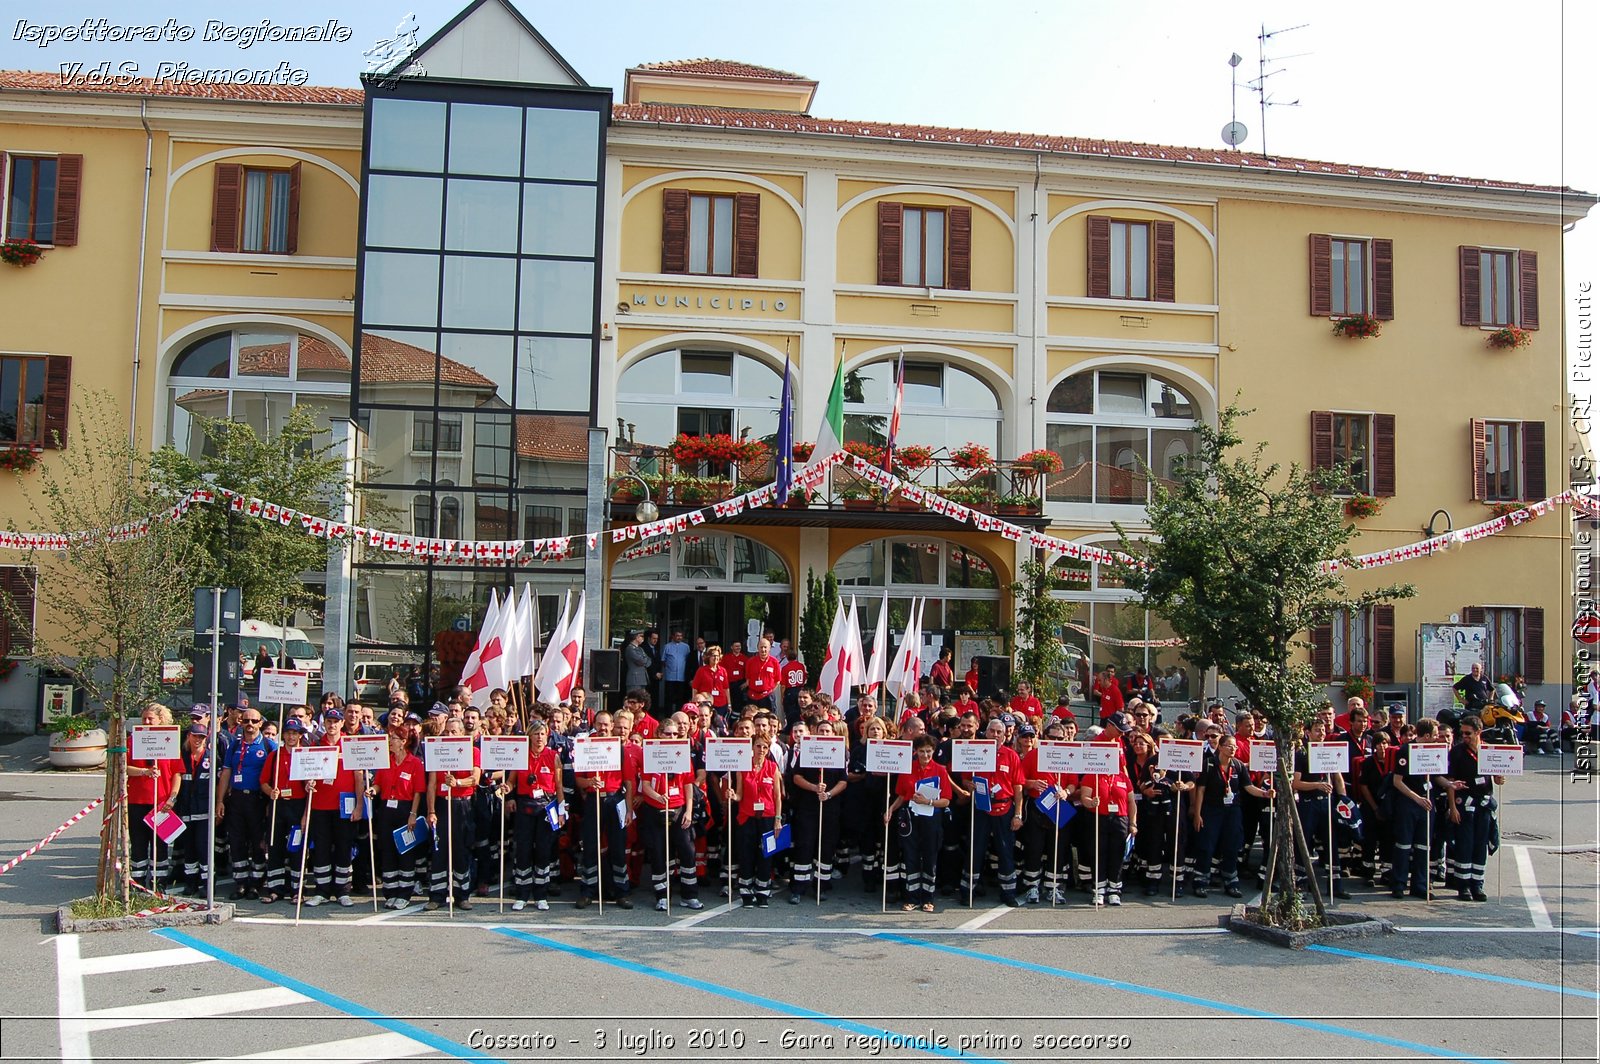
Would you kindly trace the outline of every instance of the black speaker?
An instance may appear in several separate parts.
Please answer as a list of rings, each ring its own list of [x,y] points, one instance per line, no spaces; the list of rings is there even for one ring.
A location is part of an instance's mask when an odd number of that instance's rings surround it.
[[[218,669],[218,682],[217,703],[223,706],[238,702],[241,689],[241,666],[239,660],[239,636],[224,636],[221,641],[221,656]],[[193,672],[191,684],[192,699],[197,703],[211,703],[211,659],[210,640],[206,639],[206,648],[193,653]]]
[[[599,692],[615,692],[621,689],[621,651],[614,649],[595,649],[590,651],[588,667],[584,676],[586,688]]]
[[[974,695],[978,699],[996,697],[1002,692],[1010,689],[1011,661],[1009,657],[993,655],[980,655],[975,658],[978,677],[978,688]]]

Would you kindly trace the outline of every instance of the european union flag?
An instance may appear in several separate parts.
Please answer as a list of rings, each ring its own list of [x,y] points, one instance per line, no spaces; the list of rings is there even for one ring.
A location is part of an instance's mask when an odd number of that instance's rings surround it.
[[[788,502],[793,460],[793,403],[790,364],[786,358],[780,406],[778,429],[775,447],[776,503],[782,505]]]

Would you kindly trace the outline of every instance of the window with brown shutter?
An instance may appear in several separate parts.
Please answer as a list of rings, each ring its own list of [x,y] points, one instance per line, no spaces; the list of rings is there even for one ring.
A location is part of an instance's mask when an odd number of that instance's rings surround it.
[[[1370,487],[1372,495],[1380,497],[1393,497],[1396,493],[1396,443],[1395,414],[1374,414],[1371,418],[1371,443],[1372,467]]]
[[[1538,257],[1536,252],[1461,246],[1459,250],[1460,297],[1461,325],[1514,326],[1530,330],[1539,329],[1538,282]]]
[[[1311,653],[1311,662],[1314,678],[1318,682],[1327,683],[1333,680],[1333,625],[1330,620],[1312,627],[1310,631]]]
[[[30,566],[0,565],[0,594],[6,601],[0,604],[0,657],[26,657],[32,654],[34,639],[37,569]]]
[[[63,449],[67,446],[71,393],[72,359],[67,356],[47,356],[46,361],[46,372],[43,411],[44,448],[49,449]]]
[[[1461,610],[1462,623],[1486,627],[1484,671],[1493,682],[1501,677],[1521,676],[1528,684],[1542,684],[1545,678],[1545,630],[1544,609],[1537,607],[1493,606],[1467,606]]]
[[[68,407],[70,402],[71,358],[62,356],[28,357],[0,356],[0,448],[54,449],[65,445]]]
[[[1381,320],[1391,320],[1394,316],[1393,267],[1393,240],[1337,237],[1326,234],[1310,234],[1310,313],[1315,316],[1328,317],[1368,314]]]
[[[971,208],[962,206],[947,208],[948,228],[948,271],[947,288],[954,290],[966,291],[971,289],[972,247],[972,231]]]
[[[43,245],[61,247],[77,245],[83,162],[82,155],[33,156],[18,154],[0,153],[0,164],[5,176],[6,210],[5,238],[31,241]]]
[[[214,252],[237,253],[240,247],[240,222],[244,177],[244,169],[241,165],[218,163],[214,169],[214,191],[210,250]]]
[[[757,193],[739,193],[735,195],[734,276],[754,278],[759,276],[759,232],[761,196]]]
[[[685,273],[688,269],[688,191],[680,189],[664,189],[662,197],[662,256],[661,273]]]
[[[1519,325],[1524,329],[1535,330],[1539,328],[1537,253],[1529,251],[1520,251],[1518,255],[1519,287]]]
[[[1545,423],[1507,420],[1472,419],[1473,499],[1489,502],[1509,502],[1544,499],[1547,489],[1545,431]]]
[[[1461,246],[1458,250],[1460,324],[1464,326],[1479,325],[1480,319],[1481,289],[1479,271],[1479,249],[1475,247]]]
[[[1111,218],[1090,216],[1087,220],[1088,239],[1087,244],[1087,278],[1088,296],[1092,298],[1109,298],[1111,294]]]
[[[878,205],[878,285],[900,285],[902,273],[903,214],[902,205],[894,202],[880,201]]]
[[[1332,285],[1332,239],[1329,235],[1312,233],[1309,237],[1310,277],[1310,315],[1326,317],[1333,314],[1331,289]]]
[[[1521,422],[1521,470],[1522,474],[1521,497],[1526,500],[1536,501],[1544,499],[1547,493],[1545,469],[1546,460],[1545,435],[1545,426],[1543,422]]]
[[[56,247],[74,246],[78,243],[79,221],[83,164],[83,156],[74,154],[57,156],[57,178],[53,242]]]
[[[714,193],[668,188],[663,193],[662,272],[708,276],[755,277],[759,275],[760,195],[756,193]]]
[[[1471,427],[1471,445],[1472,499],[1481,501],[1489,498],[1489,489],[1487,473],[1487,459],[1489,430],[1487,421],[1483,419],[1472,419],[1470,423]]]
[[[1371,607],[1372,621],[1372,678],[1375,683],[1393,683],[1395,679],[1395,631],[1394,608],[1392,604],[1377,604]]]
[[[1158,221],[1153,224],[1154,235],[1153,282],[1153,299],[1162,302],[1175,302],[1175,224],[1170,222]]]

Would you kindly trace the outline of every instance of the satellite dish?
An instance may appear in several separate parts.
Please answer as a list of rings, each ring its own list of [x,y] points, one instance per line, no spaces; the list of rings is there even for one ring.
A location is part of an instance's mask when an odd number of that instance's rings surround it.
[[[1225,144],[1232,146],[1236,146],[1244,141],[1248,135],[1248,128],[1242,123],[1234,121],[1225,125],[1221,131],[1221,137]]]

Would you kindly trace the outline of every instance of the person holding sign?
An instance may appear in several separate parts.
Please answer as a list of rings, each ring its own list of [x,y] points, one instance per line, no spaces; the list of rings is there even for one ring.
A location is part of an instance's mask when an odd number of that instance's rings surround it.
[[[156,874],[167,861],[167,845],[146,820],[171,816],[181,790],[184,767],[180,751],[173,750],[181,756],[170,758],[137,758],[130,756],[127,760],[127,787],[130,876],[136,882],[153,886]],[[158,727],[163,725],[165,708],[153,703],[141,714],[142,727]]]
[[[1137,808],[1132,799],[1132,782],[1119,763],[1110,772],[1087,772],[1063,777],[1067,786],[1075,788],[1077,803],[1084,812],[1093,816],[1091,830],[1096,832],[1098,862],[1091,899],[1093,905],[1121,906],[1122,877],[1129,837],[1137,835]],[[1116,728],[1108,727],[1086,747],[1086,752],[1097,746],[1121,747],[1121,737]]]
[[[626,871],[627,855],[627,832],[619,809],[628,798],[621,768],[614,771],[577,773],[575,777],[577,792],[585,809],[595,809],[598,794],[598,830],[591,824],[578,833],[580,850],[579,862],[581,885],[576,907],[585,908],[595,900],[605,897],[622,909],[631,909],[633,904],[629,897]],[[604,710],[596,712],[589,738],[610,739],[613,735],[613,717]],[[606,882],[603,889],[600,877],[600,837],[605,839],[606,859]]]
[[[1242,898],[1238,875],[1239,857],[1243,835],[1243,806],[1246,795],[1265,801],[1270,800],[1270,789],[1264,789],[1251,781],[1248,768],[1235,757],[1238,741],[1234,735],[1224,734],[1218,740],[1215,761],[1209,762],[1200,774],[1193,797],[1191,820],[1196,836],[1196,879],[1191,893],[1198,898],[1205,898],[1212,873],[1212,858],[1217,858],[1225,892],[1231,898]]]
[[[1494,825],[1497,804],[1493,794],[1493,786],[1504,785],[1504,777],[1481,775],[1478,766],[1481,741],[1481,723],[1477,717],[1463,716],[1458,723],[1460,739],[1449,751],[1444,793],[1447,803],[1447,816],[1456,829],[1451,848],[1451,874],[1458,891],[1458,900],[1486,901],[1485,874],[1490,838]]]
[[[1052,904],[1062,904],[1064,900],[1061,879],[1063,863],[1060,859],[1064,847],[1068,853],[1066,864],[1070,864],[1070,843],[1065,826],[1059,826],[1061,813],[1057,811],[1068,807],[1072,794],[1064,773],[1043,771],[1039,768],[1040,750],[1035,742],[1021,757],[1023,772],[1026,781],[1024,789],[1026,804],[1023,834],[1024,858],[1022,880],[1027,904],[1038,904],[1042,899]],[[1054,718],[1044,731],[1046,742],[1066,741],[1067,729]],[[1041,799],[1052,808],[1049,813],[1040,808]],[[1048,878],[1043,871],[1046,862],[1051,863]],[[1041,896],[1041,884],[1046,892]]]
[[[222,760],[217,802],[219,829],[225,825],[234,887],[229,900],[257,897],[265,878],[266,862],[264,839],[267,823],[260,785],[261,776],[272,751],[261,734],[262,718],[257,709],[239,709],[239,734],[229,739]]]
[[[331,896],[343,907],[354,906],[351,890],[357,825],[363,817],[364,774],[347,768],[341,762],[332,780],[305,781],[311,808],[309,838],[314,894],[304,900],[306,905],[315,907]],[[337,750],[342,736],[343,713],[336,709],[329,709],[324,714],[326,731],[319,745]]]
[[[813,875],[819,877],[822,892],[831,891],[833,864],[839,841],[844,802],[841,797],[847,786],[847,771],[846,767],[810,768],[800,767],[805,758],[803,749],[789,775],[789,789],[794,831],[794,863],[790,886],[789,904],[799,904],[801,891],[810,891],[814,884]],[[811,729],[815,736],[825,738],[833,737],[833,724],[819,719]]]
[[[210,793],[214,783],[209,747],[209,732],[204,724],[194,723],[186,730],[182,758],[182,784],[173,810],[183,817],[186,830],[177,845],[182,864],[180,881],[176,855],[174,860],[173,879],[178,881],[168,886],[173,893],[203,894],[205,882],[210,876],[211,856],[208,826]]]
[[[1135,876],[1143,875],[1143,896],[1152,897],[1160,892],[1159,884],[1165,870],[1172,847],[1171,834],[1175,793],[1173,782],[1159,766],[1157,740],[1148,731],[1136,730],[1130,737],[1131,756],[1128,767],[1133,789],[1132,800],[1139,808],[1140,829],[1135,838],[1134,862]]]
[[[1319,714],[1307,724],[1306,743],[1295,752],[1292,785],[1296,800],[1296,808],[1309,849],[1314,852],[1320,848],[1331,870],[1331,892],[1335,898],[1347,899],[1352,896],[1344,889],[1339,873],[1339,858],[1331,828],[1330,805],[1336,797],[1345,797],[1344,774],[1334,771],[1311,772],[1310,767],[1310,745],[1328,741],[1327,721]],[[1197,868],[1197,875],[1205,875],[1207,870]]]
[[[429,872],[429,900],[425,907],[430,911],[437,911],[453,898],[455,910],[470,910],[471,878],[470,860],[472,844],[471,798],[482,774],[480,750],[471,746],[472,765],[470,769],[439,770],[428,772],[427,823],[434,839]],[[461,718],[450,718],[444,729],[444,737],[462,737],[466,733]],[[441,799],[445,804],[446,834],[441,839],[438,810]]]
[[[861,878],[863,891],[876,894],[883,885],[881,878],[886,869],[883,842],[875,828],[878,811],[888,807],[889,776],[885,773],[867,771],[867,742],[890,739],[888,724],[882,717],[859,718],[860,741],[850,746],[847,774],[848,785],[844,797],[846,827],[855,829],[855,848],[861,858]],[[891,879],[901,879],[903,874],[898,857],[898,838],[891,833],[889,847],[894,856]]]
[[[738,805],[736,838],[738,885],[742,905],[767,908],[771,895],[773,860],[762,845],[762,838],[775,830],[781,822],[782,804],[781,768],[772,751],[772,743],[761,731],[751,733],[753,755],[751,771],[736,774],[734,800]]]
[[[299,862],[290,858],[289,841],[292,835],[298,832],[304,820],[306,792],[305,781],[291,779],[290,773],[292,751],[300,747],[304,739],[304,726],[299,719],[290,717],[285,723],[282,736],[283,744],[275,753],[263,771],[261,779],[262,794],[277,805],[276,821],[269,819],[274,837],[269,842],[268,862],[265,882],[260,899],[263,903],[272,903],[284,897],[295,897],[300,895]]]
[[[415,838],[418,814],[426,784],[424,766],[414,752],[411,729],[403,709],[391,709],[384,721],[388,736],[389,767],[371,773],[371,794],[375,801],[376,835],[381,882],[387,908],[398,910],[405,908],[416,892],[415,861],[403,855],[395,832],[403,830]]]
[[[1015,750],[1005,744],[1007,725],[997,718],[990,720],[984,737],[997,744],[995,767],[994,771],[967,774],[967,786],[974,791],[974,801],[979,803],[973,825],[968,877],[964,877],[962,887],[970,899],[976,892],[974,879],[986,860],[992,845],[999,863],[999,883],[1003,902],[1010,907],[1018,907],[1021,903],[1016,893],[1017,875],[1015,856],[1015,837],[1024,820],[1020,800],[1026,782],[1020,759]],[[984,793],[987,797],[987,810],[982,809]]]
[[[906,901],[902,907],[905,912],[913,911],[920,904],[923,913],[935,912],[936,878],[944,816],[939,812],[949,808],[954,794],[952,780],[945,767],[934,760],[935,740],[924,733],[913,742],[913,771],[899,776],[895,786],[896,798],[884,818],[888,825],[902,807],[910,807],[911,836],[904,844],[906,875]]]
[[[522,912],[530,898],[538,911],[548,911],[549,886],[557,873],[555,857],[559,833],[566,820],[562,791],[562,766],[556,750],[548,745],[548,724],[536,715],[528,721],[529,761],[527,770],[510,774],[509,788],[515,792],[513,885],[515,897],[512,908]]]
[[[1433,742],[1435,722],[1426,718],[1417,724],[1417,738],[1402,743],[1396,755],[1391,779],[1392,897],[1405,897],[1408,886],[1412,897],[1428,900],[1428,827],[1433,808],[1429,795],[1432,778],[1448,769],[1448,746]]]
[[[690,793],[695,783],[695,767],[691,764],[687,771],[653,773],[641,771],[637,790],[641,800],[638,829],[643,838],[646,862],[650,864],[657,911],[667,912],[667,894],[672,861],[678,862],[680,895],[686,908],[699,911],[704,905],[698,899],[697,857],[693,837],[693,809]],[[680,739],[678,722],[670,716],[661,722],[657,732],[657,740]]]

